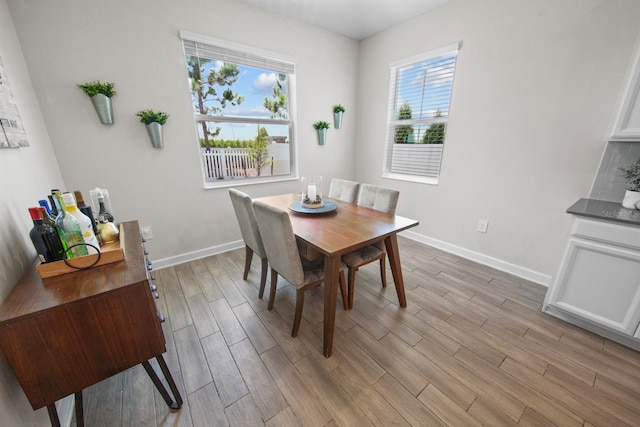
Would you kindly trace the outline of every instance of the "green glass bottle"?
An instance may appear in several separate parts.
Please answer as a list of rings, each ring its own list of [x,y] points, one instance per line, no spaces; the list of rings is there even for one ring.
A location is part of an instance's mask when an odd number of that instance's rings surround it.
[[[84,238],[78,220],[73,216],[65,213],[64,202],[59,191],[56,191],[53,198],[56,204],[58,215],[55,220],[57,230],[60,236],[62,242],[65,248],[65,253],[67,258],[79,257],[88,255],[88,251],[87,246],[84,245]]]

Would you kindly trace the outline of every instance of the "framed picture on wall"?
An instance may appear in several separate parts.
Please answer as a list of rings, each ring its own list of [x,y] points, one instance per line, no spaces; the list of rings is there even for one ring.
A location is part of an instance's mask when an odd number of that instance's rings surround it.
[[[29,145],[16,104],[15,104],[2,61],[0,57],[0,148],[11,148],[28,147]]]

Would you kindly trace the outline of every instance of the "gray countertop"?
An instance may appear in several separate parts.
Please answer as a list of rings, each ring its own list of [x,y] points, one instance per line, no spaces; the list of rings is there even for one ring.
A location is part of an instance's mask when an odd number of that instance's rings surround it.
[[[640,226],[640,211],[623,208],[621,203],[593,199],[581,198],[565,211],[571,214],[630,225],[635,226]]]

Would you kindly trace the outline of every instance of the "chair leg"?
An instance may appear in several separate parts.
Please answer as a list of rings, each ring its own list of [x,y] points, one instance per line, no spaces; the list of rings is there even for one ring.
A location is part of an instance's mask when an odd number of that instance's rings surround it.
[[[261,263],[262,264],[261,269],[261,278],[259,292],[259,298],[261,299],[263,296],[265,288],[267,275],[268,265],[268,259],[266,258],[262,258]]]
[[[348,291],[349,309],[353,309],[353,305],[355,286],[355,274],[357,270],[358,269],[354,267],[350,267],[348,270]]]
[[[342,298],[343,302],[344,310],[349,310],[349,303],[347,289],[346,290],[345,276],[344,271],[340,271],[339,276],[339,284]]]
[[[292,337],[296,338],[298,331],[300,325],[302,313],[304,302],[304,293],[305,293],[304,289],[296,289],[296,305],[295,309],[294,322],[292,330]]]
[[[247,279],[251,264],[253,255],[253,250],[247,246],[245,246],[245,263],[243,276],[243,280]]]
[[[268,305],[268,311],[272,310],[274,304],[276,292],[278,274],[272,267],[271,272],[271,284],[269,300]]]
[[[382,286],[385,287],[387,286],[386,277],[386,265],[385,261],[386,257],[386,254],[383,254],[382,258],[380,260],[380,272],[381,276]]]

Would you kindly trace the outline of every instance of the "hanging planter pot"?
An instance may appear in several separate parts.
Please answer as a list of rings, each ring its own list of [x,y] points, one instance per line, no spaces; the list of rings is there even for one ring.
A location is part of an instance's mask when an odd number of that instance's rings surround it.
[[[76,85],[86,93],[90,98],[93,106],[102,124],[113,124],[113,112],[112,108],[111,97],[116,94],[113,83],[100,81],[95,81],[82,84],[78,84]]]
[[[94,108],[102,124],[113,124],[113,115],[111,99],[103,94],[97,94],[90,98]]]
[[[317,130],[318,136],[318,141],[319,145],[325,145],[326,141],[327,129],[319,129]]]
[[[153,147],[156,148],[162,148],[163,144],[162,125],[157,122],[152,122],[154,123],[146,124],[145,126]]]
[[[148,110],[141,110],[135,114],[141,118],[140,121],[145,124],[148,135],[154,148],[162,148],[163,144],[162,125],[165,124],[169,115],[164,112],[156,112],[150,109]]]
[[[319,121],[315,123],[314,123],[313,127],[317,130],[318,138],[318,144],[321,145],[325,145],[326,141],[326,139],[327,131],[329,127],[329,123],[324,121]]]
[[[345,109],[342,105],[338,104],[333,107],[334,117],[334,128],[339,129],[341,128],[342,124],[342,120]]]

